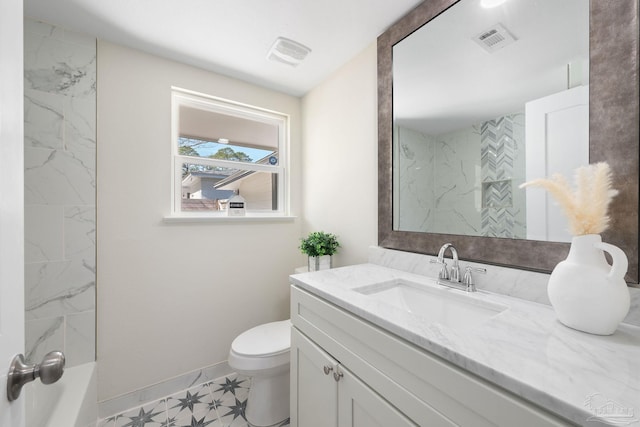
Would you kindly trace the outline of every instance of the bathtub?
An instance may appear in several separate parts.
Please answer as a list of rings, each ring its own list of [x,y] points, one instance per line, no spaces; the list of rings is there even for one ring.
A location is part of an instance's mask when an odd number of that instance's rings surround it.
[[[24,390],[26,401],[26,427],[95,427],[97,419],[97,389],[96,364],[94,362],[65,369],[63,376],[58,382],[45,386],[38,380],[28,384]]]

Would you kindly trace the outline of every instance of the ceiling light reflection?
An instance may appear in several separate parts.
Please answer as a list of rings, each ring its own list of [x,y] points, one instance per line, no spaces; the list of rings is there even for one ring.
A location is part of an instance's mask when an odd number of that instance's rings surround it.
[[[480,5],[484,8],[493,8],[499,6],[507,1],[505,0],[481,0]]]

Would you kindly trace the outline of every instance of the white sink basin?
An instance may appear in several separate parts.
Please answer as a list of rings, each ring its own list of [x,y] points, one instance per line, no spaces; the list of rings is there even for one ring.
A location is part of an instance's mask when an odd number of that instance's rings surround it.
[[[439,323],[453,329],[468,329],[495,316],[509,307],[477,299],[466,295],[462,291],[451,289],[441,289],[403,279],[396,279],[391,281],[374,284],[352,289],[357,292],[368,296],[382,303],[393,306],[433,323]]]

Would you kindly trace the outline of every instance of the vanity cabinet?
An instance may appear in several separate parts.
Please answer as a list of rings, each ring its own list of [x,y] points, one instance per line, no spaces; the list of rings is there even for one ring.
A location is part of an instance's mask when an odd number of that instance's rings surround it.
[[[538,427],[549,426],[566,426],[572,424],[513,394],[457,367],[450,363],[343,309],[296,286],[292,286],[291,301],[292,336],[291,369],[291,427],[369,426],[504,426],[529,425]]]
[[[401,427],[415,427],[416,425],[398,411],[369,387],[364,384],[346,368],[293,327],[292,334],[291,351],[292,381],[295,394],[295,404],[291,419],[291,425],[310,427],[384,427],[388,426]]]

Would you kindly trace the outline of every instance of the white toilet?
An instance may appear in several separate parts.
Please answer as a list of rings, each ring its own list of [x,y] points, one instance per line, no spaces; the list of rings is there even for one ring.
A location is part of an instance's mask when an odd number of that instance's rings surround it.
[[[290,340],[291,334],[291,320],[286,320],[259,325],[240,334],[232,343],[228,360],[229,366],[238,374],[250,377],[251,381],[245,413],[248,423],[253,427],[263,427],[277,425],[289,417]]]

